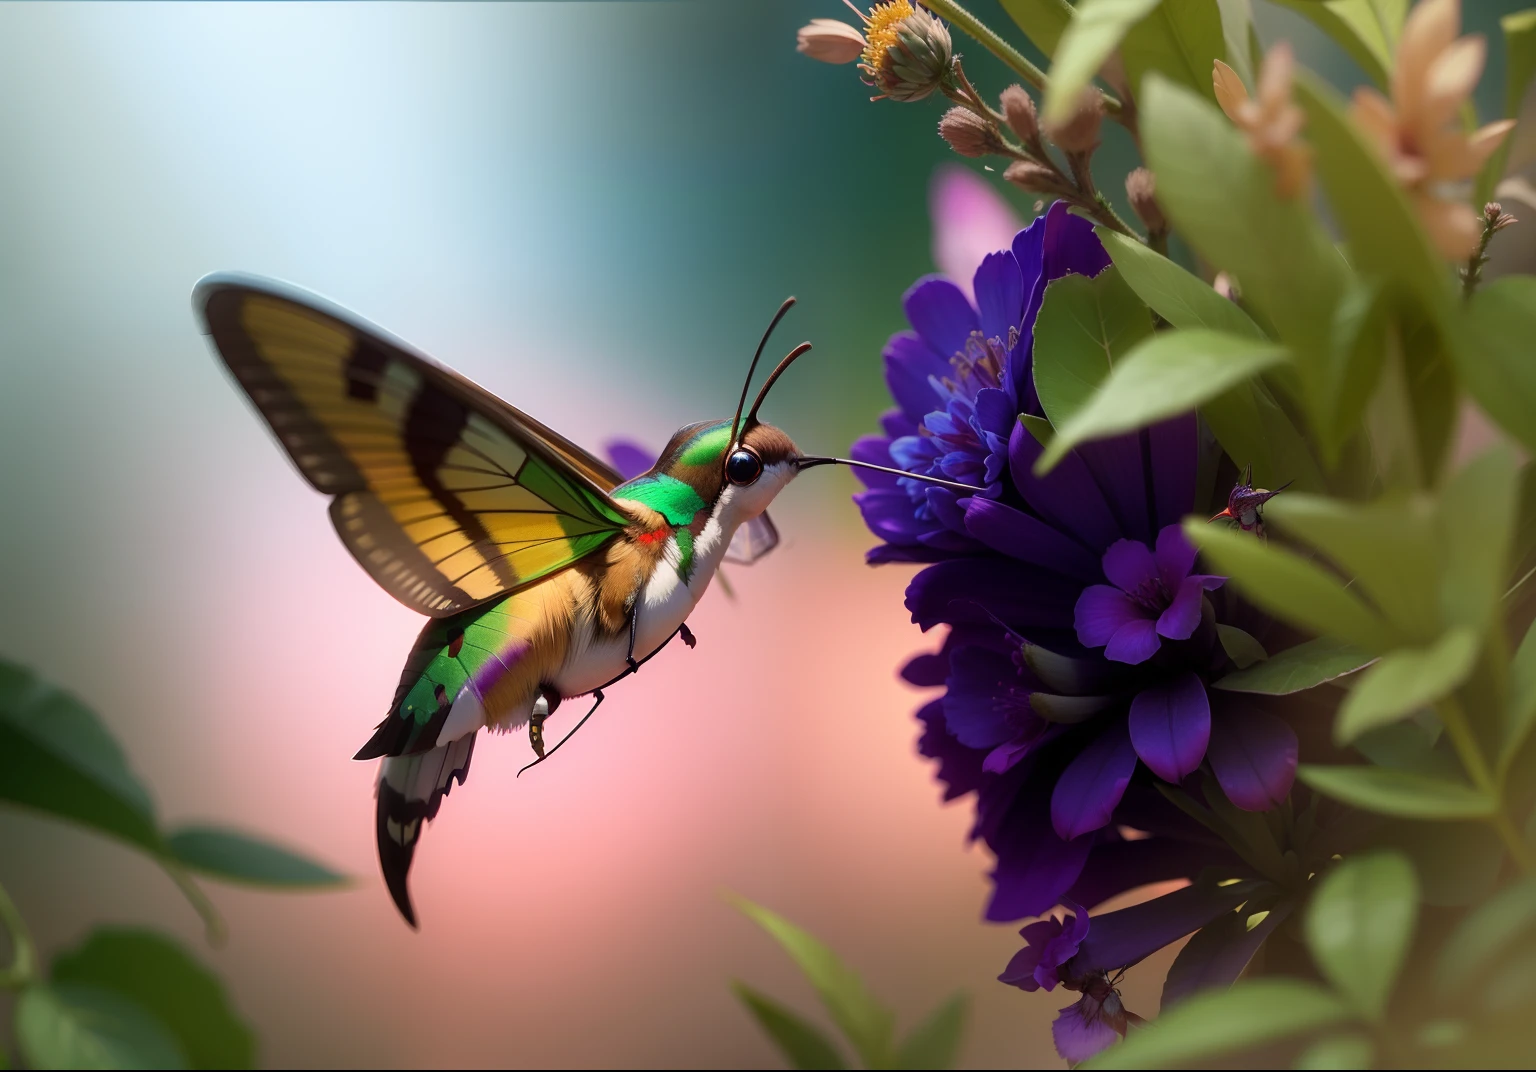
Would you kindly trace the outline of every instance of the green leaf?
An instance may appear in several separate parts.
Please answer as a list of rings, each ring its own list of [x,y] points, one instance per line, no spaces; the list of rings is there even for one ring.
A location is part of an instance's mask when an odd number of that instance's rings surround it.
[[[835,954],[812,935],[773,912],[743,898],[732,897],[735,906],[770,934],[792,958],[817,991],[834,1021],[869,1068],[888,1067],[891,1058],[894,1015],[870,995],[860,977],[845,966]]]
[[[1132,1069],[1178,1067],[1335,1025],[1351,1018],[1351,1010],[1334,995],[1313,984],[1294,979],[1272,978],[1241,982],[1230,989],[1199,994],[1177,1004],[1148,1025],[1129,1034],[1125,1041],[1104,1051],[1078,1067],[1084,1069]]]
[[[1501,771],[1507,770],[1536,725],[1536,624],[1527,631],[1512,661],[1510,699],[1503,740],[1499,756],[1499,767]]]
[[[1234,584],[1263,609],[1309,631],[1332,634],[1369,652],[1393,648],[1392,632],[1386,623],[1327,571],[1291,551],[1259,541],[1251,535],[1190,519],[1184,523],[1184,534],[1208,556],[1218,572],[1228,575]]]
[[[1296,775],[1305,784],[1324,795],[1368,811],[1404,818],[1430,820],[1454,820],[1482,818],[1494,813],[1494,803],[1476,789],[1463,783],[1406,771],[1364,766],[1330,766],[1302,764]]]
[[[1020,414],[1019,421],[1041,446],[1048,446],[1054,432],[1049,421],[1044,418],[1029,414]]]
[[[149,794],[128,766],[120,747],[89,708],[15,664],[0,661],[0,799],[96,829],[157,855],[164,851]]]
[[[1397,39],[1406,9],[1406,0],[1273,0],[1278,4],[1304,15],[1334,40],[1357,62],[1368,77],[1382,88],[1387,87]]]
[[[1219,639],[1227,655],[1241,671],[1267,659],[1268,654],[1263,647],[1252,635],[1237,627],[1218,623],[1217,627]]]
[[[1120,358],[1152,331],[1150,315],[1113,265],[1092,278],[1071,273],[1048,284],[1035,327],[1034,383],[1044,411],[1057,432],[1090,397]]]
[[[769,997],[739,981],[733,981],[731,987],[793,1068],[806,1070],[843,1069],[847,1067],[837,1049],[818,1027]]]
[[[37,1069],[187,1069],[187,1060],[169,1031],[140,1005],[112,991],[90,986],[61,984],[52,986],[33,985],[22,992],[14,1011],[14,1028],[21,1055],[28,1066]]]
[[[934,1011],[929,1017],[910,1032],[898,1050],[895,1067],[899,1069],[947,1069],[954,1066],[962,1038],[969,1009],[969,997],[963,993],[957,993]]]
[[[1382,1018],[1411,943],[1417,922],[1419,893],[1414,867],[1402,853],[1380,850],[1348,858],[1320,881],[1305,916],[1305,934],[1311,955],[1325,977],[1367,1019],[1374,1021]]]
[[[1388,653],[1361,675],[1340,707],[1334,725],[1334,739],[1341,745],[1346,745],[1365,732],[1400,720],[1450,693],[1466,679],[1475,664],[1479,650],[1479,636],[1468,629],[1458,628],[1449,632],[1429,648],[1401,649]]]
[[[1171,260],[1135,240],[1100,226],[1095,231],[1125,282],[1147,306],[1178,329],[1204,328],[1259,340],[1265,339],[1262,331],[1236,303],[1218,294],[1212,287]]]
[[[251,1029],[231,1007],[221,981],[172,940],[148,930],[132,928],[98,928],[79,949],[59,955],[51,970],[53,983],[90,986],[114,992],[144,1008],[171,1033],[191,1066],[205,1068],[254,1068],[255,1042]]]
[[[1034,45],[1047,57],[1054,56],[1064,32],[1073,18],[1073,8],[1064,0],[1000,0],[1000,4]]]
[[[1352,1032],[1326,1036],[1311,1045],[1299,1055],[1292,1067],[1299,1070],[1369,1069],[1374,1067],[1374,1044],[1369,1036],[1361,1033]]]
[[[1305,493],[1283,495],[1266,505],[1266,519],[1324,554],[1354,580],[1401,633],[1425,643],[1438,637],[1441,631],[1435,588],[1428,580],[1439,573],[1434,503],[1427,495],[1391,495],[1363,505]]]
[[[1530,340],[1536,337],[1536,276],[1509,275],[1482,286],[1470,299],[1459,331],[1451,333],[1453,358],[1461,381],[1491,418],[1529,449],[1536,450],[1536,362],[1530,361]]]
[[[1518,506],[1520,466],[1511,448],[1503,443],[1486,450],[1454,474],[1441,493],[1438,514],[1441,567],[1438,595],[1443,619],[1448,624],[1459,625],[1482,633],[1496,614],[1506,584]]]
[[[1328,416],[1320,430],[1326,457],[1335,465],[1345,443],[1356,434],[1381,374],[1388,347],[1388,332],[1391,328],[1389,303],[1381,286],[1363,284],[1350,288],[1335,311],[1333,352],[1330,359],[1328,380],[1331,403]]]
[[[1482,901],[1494,887],[1504,863],[1504,846],[1498,834],[1490,825],[1480,822],[1449,822],[1427,823],[1403,820],[1390,823],[1375,834],[1375,841],[1382,847],[1399,849],[1413,861],[1420,884],[1421,898],[1425,904],[1441,907],[1461,907]]]
[[[1462,988],[1488,969],[1501,954],[1513,947],[1517,940],[1536,925],[1536,876],[1527,876],[1508,885],[1462,919],[1442,948],[1437,984],[1442,993],[1452,993]]]
[[[183,828],[171,834],[167,840],[171,853],[190,869],[217,878],[263,886],[305,888],[346,885],[349,881],[347,877],[303,856],[255,837],[231,830],[204,826]]]
[[[1197,253],[1214,267],[1232,273],[1241,285],[1244,302],[1263,314],[1290,349],[1313,422],[1327,413],[1326,378],[1332,344],[1333,310],[1348,288],[1349,270],[1303,198],[1283,199],[1275,195],[1275,175],[1215,106],[1159,77],[1148,76],[1143,93],[1142,135],[1147,158],[1158,179],[1158,199],[1168,217]]]
[[[1286,350],[1276,344],[1203,329],[1160,332],[1144,340],[1119,362],[1094,394],[1063,424],[1052,417],[1058,433],[1036,463],[1036,473],[1046,472],[1078,444],[1131,431],[1189,411],[1286,359]],[[1036,386],[1041,382],[1037,362]]]
[[[1356,647],[1331,637],[1319,637],[1277,653],[1262,663],[1230,674],[1213,683],[1213,687],[1229,691],[1273,695],[1286,695],[1306,690],[1355,672],[1371,664],[1375,659]]]
[[[1159,5],[1162,0],[1080,0],[1070,24],[1062,35],[1054,54],[1049,74],[1049,82],[1042,101],[1041,118],[1046,123],[1061,123],[1070,118],[1075,110],[1081,91],[1092,82],[1105,61],[1120,44],[1131,27]]]
[[[1536,8],[1506,15],[1500,21],[1505,47],[1505,90],[1503,116],[1512,119],[1519,115],[1527,89],[1536,72]],[[1514,135],[1510,134],[1487,162],[1479,175],[1472,201],[1474,205],[1482,204],[1491,198],[1500,179],[1504,176]]]
[[[1149,15],[1132,26],[1126,34],[1121,51],[1127,77],[1134,93],[1139,95],[1147,73],[1157,72],[1214,101],[1213,60],[1225,58],[1226,46],[1218,0],[1163,0]]]

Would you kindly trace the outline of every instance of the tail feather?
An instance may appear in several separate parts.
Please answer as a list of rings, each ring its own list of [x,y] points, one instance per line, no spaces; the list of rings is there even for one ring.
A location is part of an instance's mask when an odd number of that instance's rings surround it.
[[[406,880],[424,823],[436,817],[442,800],[450,792],[454,779],[461,785],[466,781],[477,733],[471,733],[425,752],[386,758],[381,765],[376,794],[376,836],[382,872],[397,909],[413,928],[417,923]]]

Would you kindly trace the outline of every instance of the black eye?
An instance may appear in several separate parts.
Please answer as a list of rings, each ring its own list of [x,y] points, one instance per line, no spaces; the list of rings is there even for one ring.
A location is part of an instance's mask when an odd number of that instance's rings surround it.
[[[740,486],[750,485],[756,481],[763,471],[762,462],[756,454],[746,449],[738,449],[728,457],[725,469],[727,479],[733,484]]]

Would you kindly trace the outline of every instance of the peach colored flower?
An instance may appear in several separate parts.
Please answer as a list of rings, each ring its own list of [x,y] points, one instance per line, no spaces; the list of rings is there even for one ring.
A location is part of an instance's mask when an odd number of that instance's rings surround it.
[[[1474,177],[1512,129],[1514,120],[1494,122],[1470,133],[1463,129],[1458,117],[1480,78],[1486,57],[1486,43],[1479,34],[1459,38],[1460,0],[1423,0],[1410,12],[1400,40],[1390,86],[1391,100],[1371,88],[1357,88],[1350,108],[1353,121],[1378,145],[1393,174],[1403,186],[1437,249],[1450,260],[1465,260],[1475,252],[1483,229],[1479,215],[1454,186]]]
[[[797,32],[797,51],[823,62],[835,64],[850,63],[860,58],[867,45],[866,39],[858,29],[846,23],[831,19],[815,18]]]
[[[1231,67],[1219,60],[1214,61],[1213,85],[1219,104],[1232,122],[1246,134],[1250,147],[1275,171],[1275,191],[1281,198],[1291,199],[1303,193],[1311,181],[1312,148],[1297,137],[1305,121],[1305,114],[1292,99],[1292,85],[1295,63],[1289,43],[1279,42],[1265,55],[1258,80],[1258,98],[1250,98],[1242,80]]]

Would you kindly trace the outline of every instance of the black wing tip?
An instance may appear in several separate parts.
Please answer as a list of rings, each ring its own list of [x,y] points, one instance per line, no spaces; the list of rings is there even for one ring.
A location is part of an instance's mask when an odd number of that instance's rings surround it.
[[[392,820],[399,826],[413,821],[419,824],[424,821],[424,809],[420,802],[413,802],[386,783],[381,782],[378,788],[376,812],[376,838],[381,870],[388,890],[397,909],[406,922],[414,929],[419,929],[409,892],[407,880],[420,827],[407,844],[403,844],[390,835],[388,827]]]

